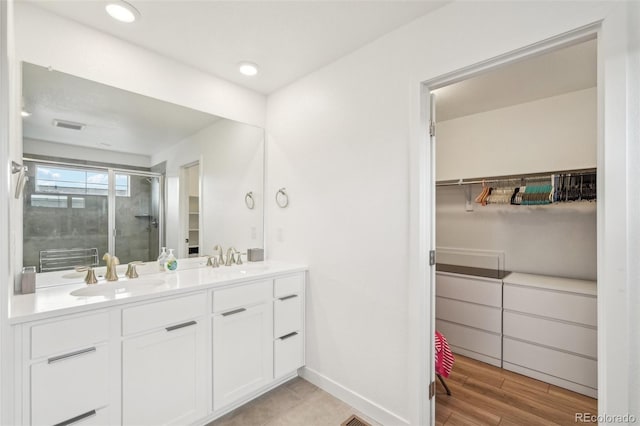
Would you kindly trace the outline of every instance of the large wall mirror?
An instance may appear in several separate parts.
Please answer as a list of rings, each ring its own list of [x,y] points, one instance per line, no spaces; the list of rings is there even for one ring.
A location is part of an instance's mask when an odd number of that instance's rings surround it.
[[[23,194],[22,260],[24,266],[36,266],[39,272],[66,270],[79,265],[100,264],[104,252],[115,254],[122,262],[156,260],[161,245],[173,248],[180,257],[195,257],[210,253],[215,244],[245,252],[248,248],[263,247],[264,141],[263,129],[112,87],[33,64],[22,63],[23,135],[23,162],[28,168]]]

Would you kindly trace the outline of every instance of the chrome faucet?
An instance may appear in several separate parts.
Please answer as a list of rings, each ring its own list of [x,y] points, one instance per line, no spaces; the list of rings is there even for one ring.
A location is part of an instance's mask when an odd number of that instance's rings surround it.
[[[110,255],[109,253],[105,253],[103,259],[106,263],[106,272],[105,277],[107,281],[117,281],[118,277],[116,267],[119,263],[119,259],[115,256]]]
[[[233,247],[230,247],[227,251],[225,266],[230,266],[234,264],[235,263],[235,259],[234,254],[236,251]]]
[[[215,251],[213,252],[218,252],[218,255],[217,260],[218,266],[225,264],[224,258],[223,255],[223,250],[222,246],[218,245],[215,245],[213,249]],[[215,261],[212,266],[215,267]]]

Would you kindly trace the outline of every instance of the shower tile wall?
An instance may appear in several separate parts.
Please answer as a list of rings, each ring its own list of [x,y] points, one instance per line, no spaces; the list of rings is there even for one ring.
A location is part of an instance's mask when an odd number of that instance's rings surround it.
[[[74,198],[84,198],[84,208],[72,207],[72,197],[68,196],[66,206],[58,207],[31,207],[31,197],[35,190],[35,179],[32,174],[25,186],[24,195],[23,228],[23,266],[39,266],[39,251],[66,248],[97,248],[100,256],[107,251],[108,243],[108,200],[106,196],[83,195],[73,197]],[[36,168],[29,165],[30,174]]]

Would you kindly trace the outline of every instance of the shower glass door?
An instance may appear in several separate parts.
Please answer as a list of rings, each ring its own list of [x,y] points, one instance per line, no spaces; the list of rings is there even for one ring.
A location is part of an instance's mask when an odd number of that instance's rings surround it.
[[[113,197],[114,209],[114,228],[112,234],[115,254],[122,264],[134,261],[149,261],[157,259],[159,246],[160,230],[161,177],[150,174],[130,172],[114,171],[112,177],[115,189]]]

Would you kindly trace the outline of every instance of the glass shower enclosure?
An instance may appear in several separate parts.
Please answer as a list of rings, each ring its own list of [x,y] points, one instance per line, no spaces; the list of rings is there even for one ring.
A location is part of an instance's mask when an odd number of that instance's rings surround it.
[[[162,193],[163,177],[157,173],[133,171],[106,167],[88,166],[52,161],[25,159],[29,178],[25,186],[23,201],[23,266],[37,266],[38,272],[44,272],[71,269],[75,266],[100,265],[105,252],[117,255],[121,264],[137,260],[148,261],[157,259],[160,243],[162,224]]]

